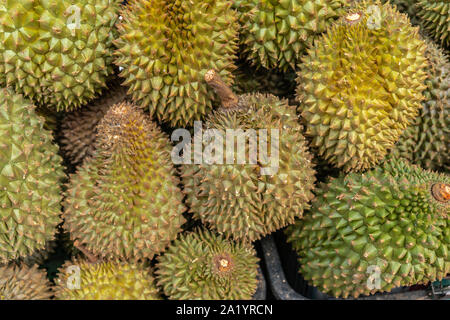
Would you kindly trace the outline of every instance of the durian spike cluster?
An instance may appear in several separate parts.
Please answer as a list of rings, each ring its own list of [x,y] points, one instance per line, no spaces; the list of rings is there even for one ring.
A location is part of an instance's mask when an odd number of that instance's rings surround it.
[[[378,1],[361,1],[355,3],[352,9],[315,42],[304,58],[298,74],[298,110],[301,114],[307,129],[306,134],[312,138],[312,145],[327,162],[346,171],[358,171],[371,168],[381,161],[398,140],[401,134],[417,115],[424,97],[422,93],[426,87],[424,83],[427,77],[426,69],[428,65],[425,55],[426,45],[418,33],[418,28],[412,27],[406,15],[400,13],[387,4],[383,5]]]
[[[164,254],[158,258],[156,275],[158,284],[169,298],[175,300],[219,300],[252,299],[258,285],[258,260],[254,248],[249,243],[235,242],[226,239],[207,230],[198,229],[190,233],[184,234],[172,244]]]
[[[428,70],[429,77],[426,82],[427,88],[424,92],[425,100],[422,104],[423,106],[415,120],[404,132],[393,150],[392,154],[407,159],[413,163],[418,164],[424,168],[434,170],[445,170],[444,167],[450,165],[450,68],[449,57],[443,53],[442,49],[430,41],[427,41],[427,48],[426,55],[430,63]]]
[[[150,269],[143,264],[133,264],[125,262],[115,261],[93,262],[76,259],[66,263],[60,268],[58,277],[55,282],[56,286],[54,290],[56,299],[61,300],[160,300],[161,298]]]
[[[171,159],[170,141],[150,119],[137,107],[127,102],[122,102],[111,107],[99,124],[95,154],[90,158],[86,159],[75,175],[71,175],[64,203],[65,210],[63,215],[65,222],[64,226],[70,233],[72,240],[95,256],[106,258],[120,258],[130,260],[150,259],[156,254],[164,250],[180,231],[185,220],[182,214],[185,210],[179,185]]]
[[[227,150],[226,130],[233,129],[243,134],[237,134],[237,147],[227,154],[227,159],[234,159],[230,164],[225,158],[223,164],[215,162],[201,164],[183,165],[183,173],[184,191],[187,196],[186,200],[194,216],[207,225],[228,237],[241,240],[254,241],[294,222],[295,217],[301,217],[304,210],[309,208],[309,202],[313,197],[312,190],[315,180],[311,154],[307,150],[306,142],[302,134],[302,128],[297,119],[294,108],[289,106],[285,100],[281,100],[272,95],[267,95],[256,93],[237,96],[223,82],[217,72],[210,70],[204,78],[217,92],[222,99],[223,106],[208,117],[206,127],[221,133],[223,137],[223,150]],[[246,139],[251,132],[256,133],[253,137],[259,145],[259,152],[251,148],[251,141]],[[245,154],[249,158],[239,160],[238,148],[245,148]],[[261,145],[267,146],[267,155],[262,153]],[[258,129],[269,129],[264,137]],[[255,161],[251,162],[252,157]]]
[[[407,13],[409,18],[413,24],[417,24],[418,20],[417,19],[417,13],[418,7],[417,9],[417,4],[419,0],[382,0],[383,4],[389,2],[392,6],[396,6],[397,10],[403,13]]]
[[[50,283],[46,276],[45,270],[38,269],[37,265],[30,267],[23,265],[12,265],[8,266],[0,266],[0,300],[49,300],[53,295]]]
[[[62,196],[61,183],[64,176],[61,157],[57,154],[58,148],[53,142],[52,134],[44,128],[44,119],[38,116],[35,111],[35,106],[21,95],[15,94],[9,89],[0,89],[0,203],[0,264],[6,263],[10,261],[29,257],[37,251],[45,249],[47,242],[53,240],[57,226],[61,221],[60,217]]]
[[[78,108],[94,98],[105,85],[106,77],[112,73],[114,26],[118,16],[119,0],[61,0],[57,1],[37,0],[2,0],[0,4],[0,85],[9,86],[31,99],[37,104],[58,110],[70,110]]]
[[[331,296],[347,298],[390,291],[394,288],[439,281],[450,273],[450,176],[424,169],[450,170],[449,146],[449,61],[443,50],[449,50],[449,0],[391,0],[418,25],[384,0],[135,0],[127,1],[109,0],[0,0],[0,221],[0,299],[114,300],[119,299],[253,299],[261,281],[254,241],[283,228],[300,260],[300,272],[308,284]],[[180,153],[187,162],[175,168],[177,153],[168,136],[176,128],[195,135]],[[53,279],[54,265],[62,250],[67,254],[52,286],[47,277]],[[56,142],[61,145],[71,180],[67,180]],[[197,124],[196,120],[205,120],[199,132]]]
[[[388,159],[385,164],[363,174],[355,173],[340,176],[320,185],[310,214],[287,230],[288,240],[300,256],[301,273],[307,281],[324,292],[336,297],[355,297],[381,292],[388,292],[396,287],[427,283],[445,277],[450,271],[449,239],[450,225],[448,217],[450,213],[450,176],[424,170],[403,160]],[[370,278],[375,272],[379,277],[378,285],[374,285]]]
[[[436,41],[444,47],[450,48],[450,2],[447,0],[417,0],[416,6],[418,11],[417,14],[425,31],[431,35]]]
[[[217,69],[228,84],[232,84],[235,57],[237,50],[237,35],[238,27],[236,14],[231,8],[232,0],[193,0],[189,1],[155,0],[156,1],[141,0],[132,2],[121,11],[123,19],[117,26],[120,36],[116,41],[116,65],[123,69],[119,76],[124,78],[123,84],[129,87],[129,93],[135,103],[141,107],[149,110],[151,115],[161,122],[166,122],[173,127],[180,126],[192,126],[195,120],[200,120],[213,109],[214,93],[202,79],[206,71],[212,68]]]
[[[126,88],[120,85],[119,81],[115,80],[101,96],[85,106],[81,109],[65,114],[61,122],[60,141],[61,149],[65,156],[65,158],[69,160],[72,165],[80,165],[84,159],[93,155],[95,148],[95,142],[97,135],[97,126],[107,112],[112,106],[125,100],[126,94]]]
[[[350,1],[346,0],[278,0],[274,1],[266,0],[238,0],[233,3],[240,16],[241,25],[240,36],[240,44],[242,48],[242,55],[254,66],[269,69],[277,69],[284,72],[296,69],[301,57],[305,52],[306,48],[313,43],[314,39],[327,29],[338,16],[343,13],[345,8]]]

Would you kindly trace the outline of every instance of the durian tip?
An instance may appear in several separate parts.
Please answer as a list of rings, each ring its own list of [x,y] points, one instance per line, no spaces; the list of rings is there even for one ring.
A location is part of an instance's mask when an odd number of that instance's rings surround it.
[[[215,266],[217,271],[220,273],[226,273],[232,270],[233,266],[233,264],[232,260],[230,256],[226,254],[221,254],[223,255],[216,256],[214,259]]]

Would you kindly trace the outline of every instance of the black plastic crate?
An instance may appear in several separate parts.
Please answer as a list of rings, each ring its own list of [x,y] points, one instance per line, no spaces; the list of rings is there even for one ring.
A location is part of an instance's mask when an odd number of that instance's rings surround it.
[[[342,300],[327,295],[321,292],[315,287],[308,284],[298,272],[299,268],[298,257],[296,253],[287,242],[283,232],[279,231],[273,235],[268,236],[261,240],[261,246],[265,263],[267,282],[274,297],[279,300],[296,300],[317,299]],[[358,300],[420,300],[431,299],[425,286],[414,286],[412,287],[405,287],[397,288],[388,293],[379,293],[369,296],[358,297]],[[347,300],[354,299],[349,297]]]

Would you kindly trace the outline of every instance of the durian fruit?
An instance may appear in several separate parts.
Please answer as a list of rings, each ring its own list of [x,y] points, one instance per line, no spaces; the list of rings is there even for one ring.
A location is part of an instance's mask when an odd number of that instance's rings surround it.
[[[261,93],[267,93],[286,98],[295,95],[296,82],[295,81],[296,76],[295,72],[278,72],[261,68],[257,69],[248,64],[243,61],[237,61],[237,68],[234,72],[235,78],[235,84],[233,87],[234,91],[238,94],[258,92]]]
[[[81,109],[65,114],[61,122],[60,144],[62,152],[73,166],[80,165],[84,158],[92,156],[94,149],[94,144],[97,134],[97,125],[104,116],[110,107],[124,100],[126,96],[126,88],[116,82],[111,84],[109,88],[105,90],[103,95],[85,106]]]
[[[344,12],[344,8],[348,5],[349,0],[235,0],[234,6],[240,15],[241,28],[240,41],[242,48],[242,54],[253,64],[258,67],[263,67],[267,69],[277,69],[284,72],[295,69],[307,47],[311,45],[316,37],[327,29],[336,18]]]
[[[285,100],[281,100],[274,96],[256,93],[237,96],[228,88],[217,73],[212,70],[206,74],[205,79],[221,96],[223,106],[208,117],[205,126],[203,164],[183,164],[183,173],[184,191],[187,196],[186,201],[195,218],[200,218],[202,222],[228,237],[252,241],[294,222],[295,217],[300,217],[305,209],[309,208],[309,202],[313,197],[312,191],[315,180],[315,173],[311,164],[311,155],[308,151],[294,108],[289,106]],[[214,144],[223,148],[223,164],[209,160],[207,156],[211,143],[207,138],[207,129],[216,134]],[[227,146],[227,132],[231,129],[236,130],[238,146],[226,151],[235,144],[230,141]],[[244,159],[240,159],[240,152],[238,148],[245,151]],[[267,145],[267,153],[261,150]],[[202,137],[196,136],[193,142]]]
[[[56,1],[36,0],[0,1],[0,84],[9,86],[33,100],[36,104],[61,110],[71,110],[79,107],[95,97],[101,88],[105,87],[106,77],[112,72],[114,25],[118,15],[119,0],[62,0]]]
[[[231,8],[231,0],[192,0],[188,1],[176,0],[135,0],[122,10],[123,19],[118,25],[120,36],[115,42],[117,47],[115,63],[123,70],[120,74],[125,80],[123,84],[129,86],[129,93],[137,105],[150,110],[151,115],[162,122],[166,122],[173,127],[193,125],[194,120],[198,120],[211,111],[213,106],[214,94],[202,80],[206,71],[212,68],[217,69],[229,85],[233,82],[232,72],[235,68],[233,61],[237,50],[237,35],[238,25],[235,12]]]
[[[365,173],[350,173],[321,184],[310,212],[305,217],[287,230],[288,240],[299,255],[300,272],[307,281],[323,292],[336,297],[355,297],[372,294],[376,292],[388,292],[395,287],[422,284],[445,277],[450,271],[450,224],[448,219],[450,212],[450,176],[424,170],[403,160],[388,159],[385,164]]]
[[[55,298],[59,300],[157,300],[161,299],[150,269],[146,268],[143,264],[135,264],[124,262],[115,261],[93,262],[75,259],[74,261],[65,263],[59,270],[59,275],[55,282]]]
[[[30,267],[23,265],[11,265],[9,266],[0,266],[0,300],[47,300],[52,297],[52,293],[49,281],[47,280],[45,270],[38,269],[37,265]]]
[[[166,296],[173,300],[251,300],[258,286],[258,260],[256,252],[251,244],[242,242],[234,242],[207,230],[198,229],[193,232],[181,235],[168,249],[163,255],[158,257],[156,276],[158,286],[162,288]]]
[[[430,41],[428,41],[426,54],[430,64],[428,71],[429,76],[426,82],[428,88],[424,91],[425,99],[423,106],[415,120],[404,132],[397,143],[393,151],[393,155],[402,157],[426,169],[437,170],[444,168],[446,164],[450,162],[450,66],[448,58],[439,47]]]
[[[177,235],[185,221],[182,214],[185,209],[182,203],[183,198],[171,159],[171,142],[160,130],[139,108],[127,102],[122,102],[111,107],[98,126],[98,133],[93,156],[86,159],[76,173],[71,175],[65,200],[63,217],[65,221],[64,226],[77,246],[98,257],[113,258],[124,258],[128,261],[146,259],[150,259],[156,254],[164,250]]]
[[[309,49],[299,72],[297,93],[300,104],[298,108],[307,129],[306,134],[312,138],[312,147],[317,148],[319,155],[331,164],[346,171],[356,171],[371,168],[381,161],[397,141],[404,130],[417,115],[424,97],[422,93],[425,87],[427,61],[425,55],[426,45],[419,35],[417,27],[412,27],[405,15],[400,13],[388,4],[383,5],[378,1],[361,1],[355,3],[351,10]]]
[[[447,0],[418,0],[417,3],[418,16],[421,24],[424,28],[427,33],[431,35],[434,39],[444,47],[450,48],[450,2]]]
[[[57,225],[60,223],[61,181],[64,177],[61,157],[57,153],[59,148],[52,141],[52,134],[43,128],[44,124],[44,119],[36,115],[35,107],[21,95],[15,94],[9,89],[0,89],[0,187],[2,191],[0,195],[0,264],[6,263],[12,260],[28,257],[37,251],[45,248],[47,242],[54,239]]]

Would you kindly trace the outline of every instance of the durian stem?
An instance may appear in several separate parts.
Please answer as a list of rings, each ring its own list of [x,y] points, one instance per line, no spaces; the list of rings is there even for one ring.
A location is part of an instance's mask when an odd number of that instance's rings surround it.
[[[211,69],[211,70],[207,71],[205,75],[205,80],[210,87],[212,87],[221,100],[223,108],[233,108],[238,104],[239,100],[237,96],[233,92],[229,86],[224,82],[220,76],[215,70]]]
[[[74,240],[74,246],[84,254],[91,263],[96,263],[98,260],[98,258],[92,254],[87,251],[78,241],[77,239],[75,242]]]

